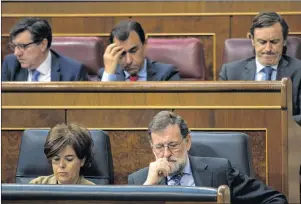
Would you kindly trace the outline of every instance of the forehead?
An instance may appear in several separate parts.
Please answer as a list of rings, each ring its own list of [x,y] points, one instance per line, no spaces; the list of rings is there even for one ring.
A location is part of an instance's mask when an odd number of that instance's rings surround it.
[[[255,28],[254,33],[254,38],[258,38],[267,40],[274,39],[282,39],[283,37],[281,24],[278,22],[271,26],[267,27],[259,28]]]
[[[32,38],[32,34],[27,30],[25,31],[24,31],[16,35],[13,40],[14,43],[27,43],[31,42]]]
[[[174,141],[178,141],[182,138],[179,126],[176,124],[172,125],[168,125],[164,130],[156,132],[152,132],[151,134],[152,142],[153,144],[164,143]]]
[[[66,147],[62,148],[58,154],[60,156],[71,155],[75,155],[76,157],[76,154],[72,146],[68,145]]]
[[[127,40],[123,41],[121,41],[116,38],[113,39],[113,42],[117,44],[118,46],[122,46],[127,49],[129,49],[133,47],[134,46],[136,46],[142,44],[140,40],[139,36],[135,31],[131,31]]]

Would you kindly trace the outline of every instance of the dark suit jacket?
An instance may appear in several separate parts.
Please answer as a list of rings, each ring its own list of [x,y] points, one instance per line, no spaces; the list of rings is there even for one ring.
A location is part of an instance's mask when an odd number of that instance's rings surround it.
[[[51,81],[87,81],[87,74],[85,70],[83,65],[76,61],[70,58],[60,55],[51,49],[52,58],[51,65]],[[14,54],[9,54],[4,60],[2,67],[2,81],[27,81],[28,75],[28,69],[22,68]]]
[[[147,81],[176,81],[180,80],[180,77],[178,71],[177,72],[175,66],[169,64],[165,64],[149,60],[148,58],[147,61]],[[123,71],[120,67],[118,67],[115,74],[117,75],[117,81],[125,81],[125,75]],[[101,68],[98,75],[101,81],[104,70],[104,68]]]
[[[301,126],[301,60],[287,56],[283,55],[278,65],[276,79],[280,80],[285,77],[291,78],[292,82],[292,86],[293,116],[295,121]],[[256,66],[255,57],[250,58],[225,64],[222,67],[219,76],[219,80],[255,80]]]
[[[276,203],[287,203],[285,196],[279,192],[275,191],[268,187],[260,181],[250,178],[246,175],[242,174],[237,170],[233,169],[230,163],[227,159],[220,158],[204,157],[197,157],[189,156],[190,163],[193,176],[196,186],[205,187],[212,187],[217,188],[221,185],[228,185],[230,189],[231,193],[231,203],[243,204]],[[141,185],[146,181],[148,173],[148,167],[131,174],[128,178],[128,184]],[[159,185],[167,185],[167,180],[166,178],[161,181]]]

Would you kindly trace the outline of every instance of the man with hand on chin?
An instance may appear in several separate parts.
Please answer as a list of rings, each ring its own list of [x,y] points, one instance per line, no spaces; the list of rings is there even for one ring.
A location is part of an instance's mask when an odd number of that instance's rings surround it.
[[[128,184],[141,185],[172,185],[191,186],[212,187],[216,188],[222,185],[228,185],[231,192],[231,203],[258,204],[278,203],[285,204],[287,203],[285,196],[265,185],[264,183],[239,172],[238,170],[233,168],[228,160],[223,158],[203,157],[194,157],[187,154],[191,146],[191,138],[189,129],[185,120],[175,113],[167,111],[160,111],[153,119],[149,125],[148,129],[149,135],[149,139],[156,161],[150,163],[149,167],[140,170],[128,176]]]
[[[150,60],[145,57],[145,53],[146,43],[144,30],[138,22],[130,20],[125,20],[116,25],[111,32],[110,37],[110,45],[106,49],[103,57],[104,59],[104,68],[101,68],[98,75],[101,81],[173,81],[180,80],[180,76],[173,65],[156,62]]]

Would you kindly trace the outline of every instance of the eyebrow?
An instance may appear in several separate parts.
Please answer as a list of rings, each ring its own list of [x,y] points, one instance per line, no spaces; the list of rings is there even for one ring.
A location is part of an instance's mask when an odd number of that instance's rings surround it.
[[[138,46],[136,45],[134,46],[127,51],[128,52],[138,48]]]
[[[259,38],[259,39],[256,40],[259,41],[264,41],[266,42],[271,41],[269,42],[274,41],[280,41],[280,39],[279,38],[268,40],[263,39]]]
[[[66,155],[63,157],[73,157],[75,155]]]

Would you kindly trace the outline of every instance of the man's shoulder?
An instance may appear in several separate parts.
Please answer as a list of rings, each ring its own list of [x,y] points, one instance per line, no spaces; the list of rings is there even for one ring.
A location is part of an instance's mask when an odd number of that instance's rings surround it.
[[[10,54],[6,55],[3,61],[3,63],[11,64],[11,63],[15,64],[18,63],[19,65],[19,63],[15,55],[13,54]]]
[[[61,68],[67,68],[78,69],[82,67],[83,65],[78,61],[69,57],[63,55],[56,52],[52,50],[51,51],[52,55],[57,59],[60,65],[62,65]]]
[[[250,62],[255,60],[255,57],[249,57],[251,58],[247,58],[243,59],[230,62],[224,64],[224,66],[228,69],[237,69],[237,67],[243,67]]]
[[[198,164],[199,163],[207,167],[212,168],[220,168],[221,166],[228,167],[230,163],[228,159],[215,157],[205,157],[189,156],[190,162],[190,163],[194,164]]]
[[[135,172],[134,172],[128,176],[135,177],[139,177],[145,175],[147,176],[149,168],[150,167],[146,167],[144,168],[139,170]]]
[[[294,65],[299,66],[298,69],[300,69],[301,64],[301,60],[297,58],[286,55],[283,55],[282,58],[286,60],[289,64],[290,65]]]
[[[154,61],[147,59],[150,64],[151,64],[152,68],[153,69],[160,71],[168,71],[175,70],[175,65],[163,63],[161,62]]]
[[[133,173],[128,176],[128,182],[129,184],[142,185],[146,180],[148,174],[149,168],[147,167],[144,168],[139,170]]]

